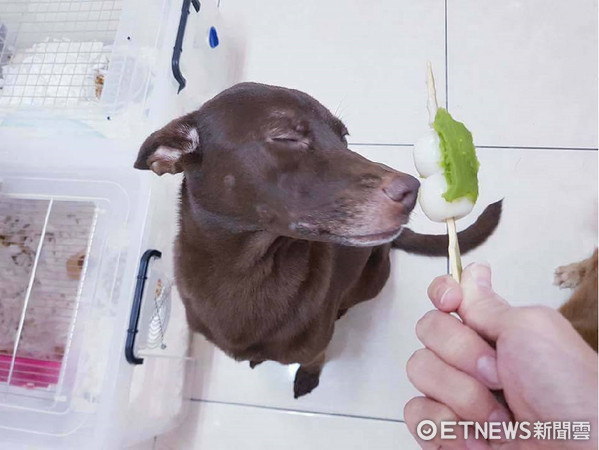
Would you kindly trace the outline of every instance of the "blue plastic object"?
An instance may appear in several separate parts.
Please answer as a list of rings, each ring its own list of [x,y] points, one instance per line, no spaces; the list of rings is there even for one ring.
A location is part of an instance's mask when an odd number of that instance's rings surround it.
[[[215,27],[211,27],[209,31],[209,44],[211,48],[216,48],[219,44],[219,39],[217,31]]]

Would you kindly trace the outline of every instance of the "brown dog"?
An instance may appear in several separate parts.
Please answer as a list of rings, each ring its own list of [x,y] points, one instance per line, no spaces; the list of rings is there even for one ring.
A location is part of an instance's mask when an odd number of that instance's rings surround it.
[[[392,246],[427,255],[444,255],[447,248],[447,236],[423,236],[403,228],[415,204],[419,183],[415,178],[364,158],[348,149],[345,125],[316,100],[299,91],[253,83],[242,83],[222,92],[197,111],[175,120],[150,136],[141,147],[135,167],[162,174],[185,172],[181,190],[180,229],[175,246],[176,282],[185,306],[190,326],[237,360],[249,360],[252,367],[267,359],[285,364],[300,363],[294,382],[295,398],[317,387],[326,347],[332,337],[335,320],[353,305],[375,297],[386,283],[390,268],[389,251]],[[496,228],[501,211],[501,202],[489,206],[473,225],[459,235],[464,252],[482,243]]]
[[[560,308],[560,312],[570,321],[572,325],[589,345],[597,352],[598,345],[598,252],[596,249],[594,254],[589,258],[582,261],[557,268],[555,274],[555,283],[562,288],[574,288],[575,290],[571,298]]]

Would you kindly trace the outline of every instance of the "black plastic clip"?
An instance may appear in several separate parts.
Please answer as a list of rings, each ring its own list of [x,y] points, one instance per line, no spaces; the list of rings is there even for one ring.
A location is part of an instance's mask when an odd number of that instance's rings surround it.
[[[200,12],[200,4],[199,0],[183,0],[181,14],[176,39],[175,45],[173,49],[171,64],[173,76],[179,84],[178,93],[186,87],[186,80],[181,72],[180,65],[180,57],[183,50],[182,48],[188,16],[190,13],[190,4],[192,4],[196,12]]]

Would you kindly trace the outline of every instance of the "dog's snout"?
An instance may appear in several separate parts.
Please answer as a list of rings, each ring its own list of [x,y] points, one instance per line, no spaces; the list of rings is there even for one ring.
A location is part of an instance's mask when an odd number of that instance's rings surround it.
[[[385,184],[383,188],[384,193],[393,201],[402,203],[406,208],[411,209],[413,208],[415,204],[420,183],[417,179],[409,175],[403,174],[404,175],[391,177]]]

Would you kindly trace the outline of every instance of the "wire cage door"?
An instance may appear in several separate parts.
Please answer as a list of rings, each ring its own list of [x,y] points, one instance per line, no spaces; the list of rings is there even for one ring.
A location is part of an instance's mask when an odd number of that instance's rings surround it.
[[[17,113],[39,118],[58,117],[76,120],[114,120],[122,111],[140,112],[133,105],[143,105],[149,93],[151,73],[158,54],[157,47],[167,0],[0,0],[0,120]]]
[[[87,255],[91,244],[97,217],[97,208],[93,202],[60,200],[41,200],[0,196],[0,305],[0,392],[8,393],[13,392],[15,387],[28,390],[28,394],[38,397],[51,398],[61,391],[64,362],[68,356],[82,288],[85,279]]]

